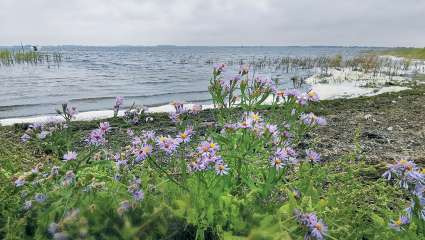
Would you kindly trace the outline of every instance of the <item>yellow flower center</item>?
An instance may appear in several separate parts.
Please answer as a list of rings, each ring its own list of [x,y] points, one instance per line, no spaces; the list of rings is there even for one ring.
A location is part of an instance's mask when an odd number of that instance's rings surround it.
[[[222,165],[219,165],[218,169],[220,170],[224,170],[226,168]]]
[[[313,91],[309,91],[311,92],[308,92],[308,96],[313,97],[317,95],[317,93]]]
[[[215,148],[215,144],[213,143],[211,143],[210,146],[210,148]]]
[[[322,225],[319,223],[318,222],[315,226],[315,228],[319,230],[319,232],[322,228]]]
[[[187,138],[187,134],[186,133],[182,133],[181,132],[180,137],[183,139]]]
[[[283,162],[279,159],[275,159],[275,165],[278,165],[282,163]]]
[[[398,221],[395,221],[396,226],[397,225],[401,225],[401,223],[402,223],[400,219],[396,220]]]

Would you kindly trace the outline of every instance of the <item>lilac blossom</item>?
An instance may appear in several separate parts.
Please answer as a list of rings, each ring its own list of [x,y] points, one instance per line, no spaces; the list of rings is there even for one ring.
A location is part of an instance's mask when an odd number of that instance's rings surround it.
[[[68,151],[67,153],[63,155],[63,160],[66,161],[76,160],[77,158],[77,153],[74,151]]]

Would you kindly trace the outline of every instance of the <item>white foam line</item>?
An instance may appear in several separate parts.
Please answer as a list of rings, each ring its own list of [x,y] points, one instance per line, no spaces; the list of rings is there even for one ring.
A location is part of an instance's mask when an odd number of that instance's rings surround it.
[[[31,123],[56,122],[61,122],[65,120],[59,115],[44,115],[40,116],[35,116],[15,118],[0,119],[0,126],[9,126],[14,124]],[[95,111],[81,112],[76,115],[74,121],[85,121],[105,119],[110,118],[114,116],[113,110],[98,110],[100,111]],[[165,105],[154,107],[148,108],[147,113],[169,113],[175,111],[173,105],[167,104],[169,105]],[[202,105],[202,109],[209,109],[214,108],[212,104],[208,105]],[[194,104],[189,103],[183,105],[190,110]],[[125,111],[126,110],[122,110],[118,112],[118,116],[123,116]]]

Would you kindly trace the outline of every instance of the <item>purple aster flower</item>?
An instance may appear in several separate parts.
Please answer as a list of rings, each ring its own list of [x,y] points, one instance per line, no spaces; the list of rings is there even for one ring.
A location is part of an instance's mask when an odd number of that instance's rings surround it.
[[[184,105],[182,102],[177,101],[173,101],[171,104],[173,107],[174,105],[175,111],[176,114],[180,114],[185,112]]]
[[[68,107],[70,106],[66,107],[66,111],[65,113],[68,117],[70,121],[72,119],[75,118],[78,113],[78,111],[76,107]]]
[[[304,124],[308,126],[317,126],[315,125],[323,126],[327,124],[327,122],[325,118],[316,116],[312,113],[306,114],[302,113],[304,114],[301,114],[301,119]]]
[[[119,206],[117,210],[118,214],[121,215],[128,211],[131,207],[130,202],[127,200],[123,200],[125,201],[120,202]]]
[[[23,210],[28,210],[32,208],[32,201],[30,200],[26,200],[28,201],[25,201],[23,208]]]
[[[272,157],[270,161],[271,166],[275,168],[277,170],[278,170],[282,169],[285,165],[284,161],[281,159],[277,157]]]
[[[23,176],[19,176],[17,180],[15,180],[15,183],[14,181],[16,187],[20,187],[24,185],[26,182],[25,177]]]
[[[41,203],[45,202],[47,198],[48,197],[44,194],[38,193],[36,194],[35,194],[34,198],[36,202]]]
[[[168,136],[169,137],[160,136],[157,141],[157,143],[160,149],[164,151],[168,154],[172,154],[177,148],[179,144],[176,140]]]
[[[134,150],[136,157],[135,161],[136,163],[144,160],[152,154],[153,149],[151,145],[149,144],[143,144],[142,146]]]
[[[171,112],[170,114],[169,112],[169,116],[170,120],[174,123],[176,123],[180,122],[180,114],[179,114],[175,112]]]
[[[307,150],[306,151],[306,155],[308,160],[313,163],[317,163],[320,162],[320,154],[314,151],[314,150],[309,149]]]
[[[198,152],[202,155],[208,154],[211,155],[215,155],[215,152],[219,150],[219,145],[213,142],[209,141],[202,141],[197,148]]]
[[[411,160],[402,159],[393,164],[388,164],[388,170],[382,175],[388,180],[389,180],[393,178],[393,176],[397,178],[401,187],[407,189],[410,187],[414,188],[417,184],[421,184],[425,181],[424,174],[420,173],[418,168],[415,163]]]
[[[111,127],[110,126],[109,122],[101,122],[99,128],[101,132],[105,133],[109,132]]]
[[[220,75],[224,70],[225,72],[226,66],[225,64],[215,64],[214,67],[213,71],[214,75]]]
[[[120,108],[123,104],[124,102],[124,98],[121,96],[117,96],[115,100],[114,107],[113,106],[114,112],[114,113],[115,118],[118,114]]]
[[[20,137],[22,143],[23,142],[24,143],[30,140],[31,138],[31,136],[26,133],[24,134]]]
[[[315,91],[311,90],[307,93],[307,97],[309,101],[311,101],[315,102],[319,101],[319,97],[318,95]]]
[[[132,195],[134,200],[139,201],[143,200],[144,198],[144,192],[141,190],[137,190],[133,192]]]
[[[54,222],[53,222],[49,224],[48,228],[48,232],[52,235],[56,233],[57,232],[58,232],[60,226],[58,226],[60,225]]]
[[[215,168],[216,174],[221,176],[223,175],[227,175],[230,168],[225,163],[221,161],[215,164]]]
[[[37,136],[38,138],[42,140],[46,138],[51,132],[47,131],[41,131]]]
[[[389,225],[389,227],[397,231],[401,231],[405,225],[409,224],[410,222],[409,218],[406,216],[400,216],[399,219],[396,220],[391,222]]]
[[[143,139],[146,141],[153,140],[151,141],[155,140],[156,136],[156,133],[153,131],[144,131],[143,134]]]
[[[133,130],[130,128],[128,129],[127,130],[127,134],[129,137],[133,137],[135,135]]]
[[[69,161],[78,159],[77,158],[77,153],[74,151],[68,151],[65,155],[64,153],[63,160],[65,161]]]
[[[191,127],[187,128],[184,132],[179,132],[179,133],[176,138],[177,142],[182,143],[186,143],[190,142],[191,136],[193,132],[193,129]]]
[[[89,145],[93,145],[97,146],[102,145],[106,143],[106,138],[105,140],[104,132],[99,129],[95,129],[90,132],[89,136],[86,140],[86,141]]]
[[[324,239],[324,237],[328,230],[327,225],[324,224],[322,220],[319,220],[315,222],[316,223],[311,222],[310,229],[310,235],[316,239],[320,240]]]
[[[266,127],[269,133],[273,135],[277,135],[279,134],[279,130],[277,126],[278,125],[268,124],[267,123]]]
[[[254,123],[254,122],[252,118],[245,118],[240,124],[239,122],[238,128],[245,129],[252,128]]]

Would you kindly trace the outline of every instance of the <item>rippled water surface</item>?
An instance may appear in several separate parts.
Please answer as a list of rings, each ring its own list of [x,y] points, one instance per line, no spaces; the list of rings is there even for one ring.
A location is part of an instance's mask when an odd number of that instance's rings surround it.
[[[212,67],[211,60],[215,62],[225,62],[231,60],[249,59],[262,57],[305,56],[320,56],[340,54],[344,56],[353,56],[371,48],[344,47],[170,47],[166,46],[154,47],[86,47],[66,46],[68,47],[42,47],[43,52],[57,52],[62,54],[64,60],[59,65],[52,63],[46,63],[34,65],[24,64],[18,64],[11,66],[0,66],[0,118],[6,118],[49,114],[54,113],[61,103],[67,102],[78,107],[79,111],[110,109],[115,97],[119,95],[124,96],[128,106],[133,102],[149,106],[166,104],[173,100],[204,103],[209,102],[209,95],[207,89]],[[292,88],[291,76],[312,74],[306,70],[288,73],[272,68],[265,68],[260,72],[278,78],[283,86]],[[229,72],[238,68],[236,64],[230,67]]]

